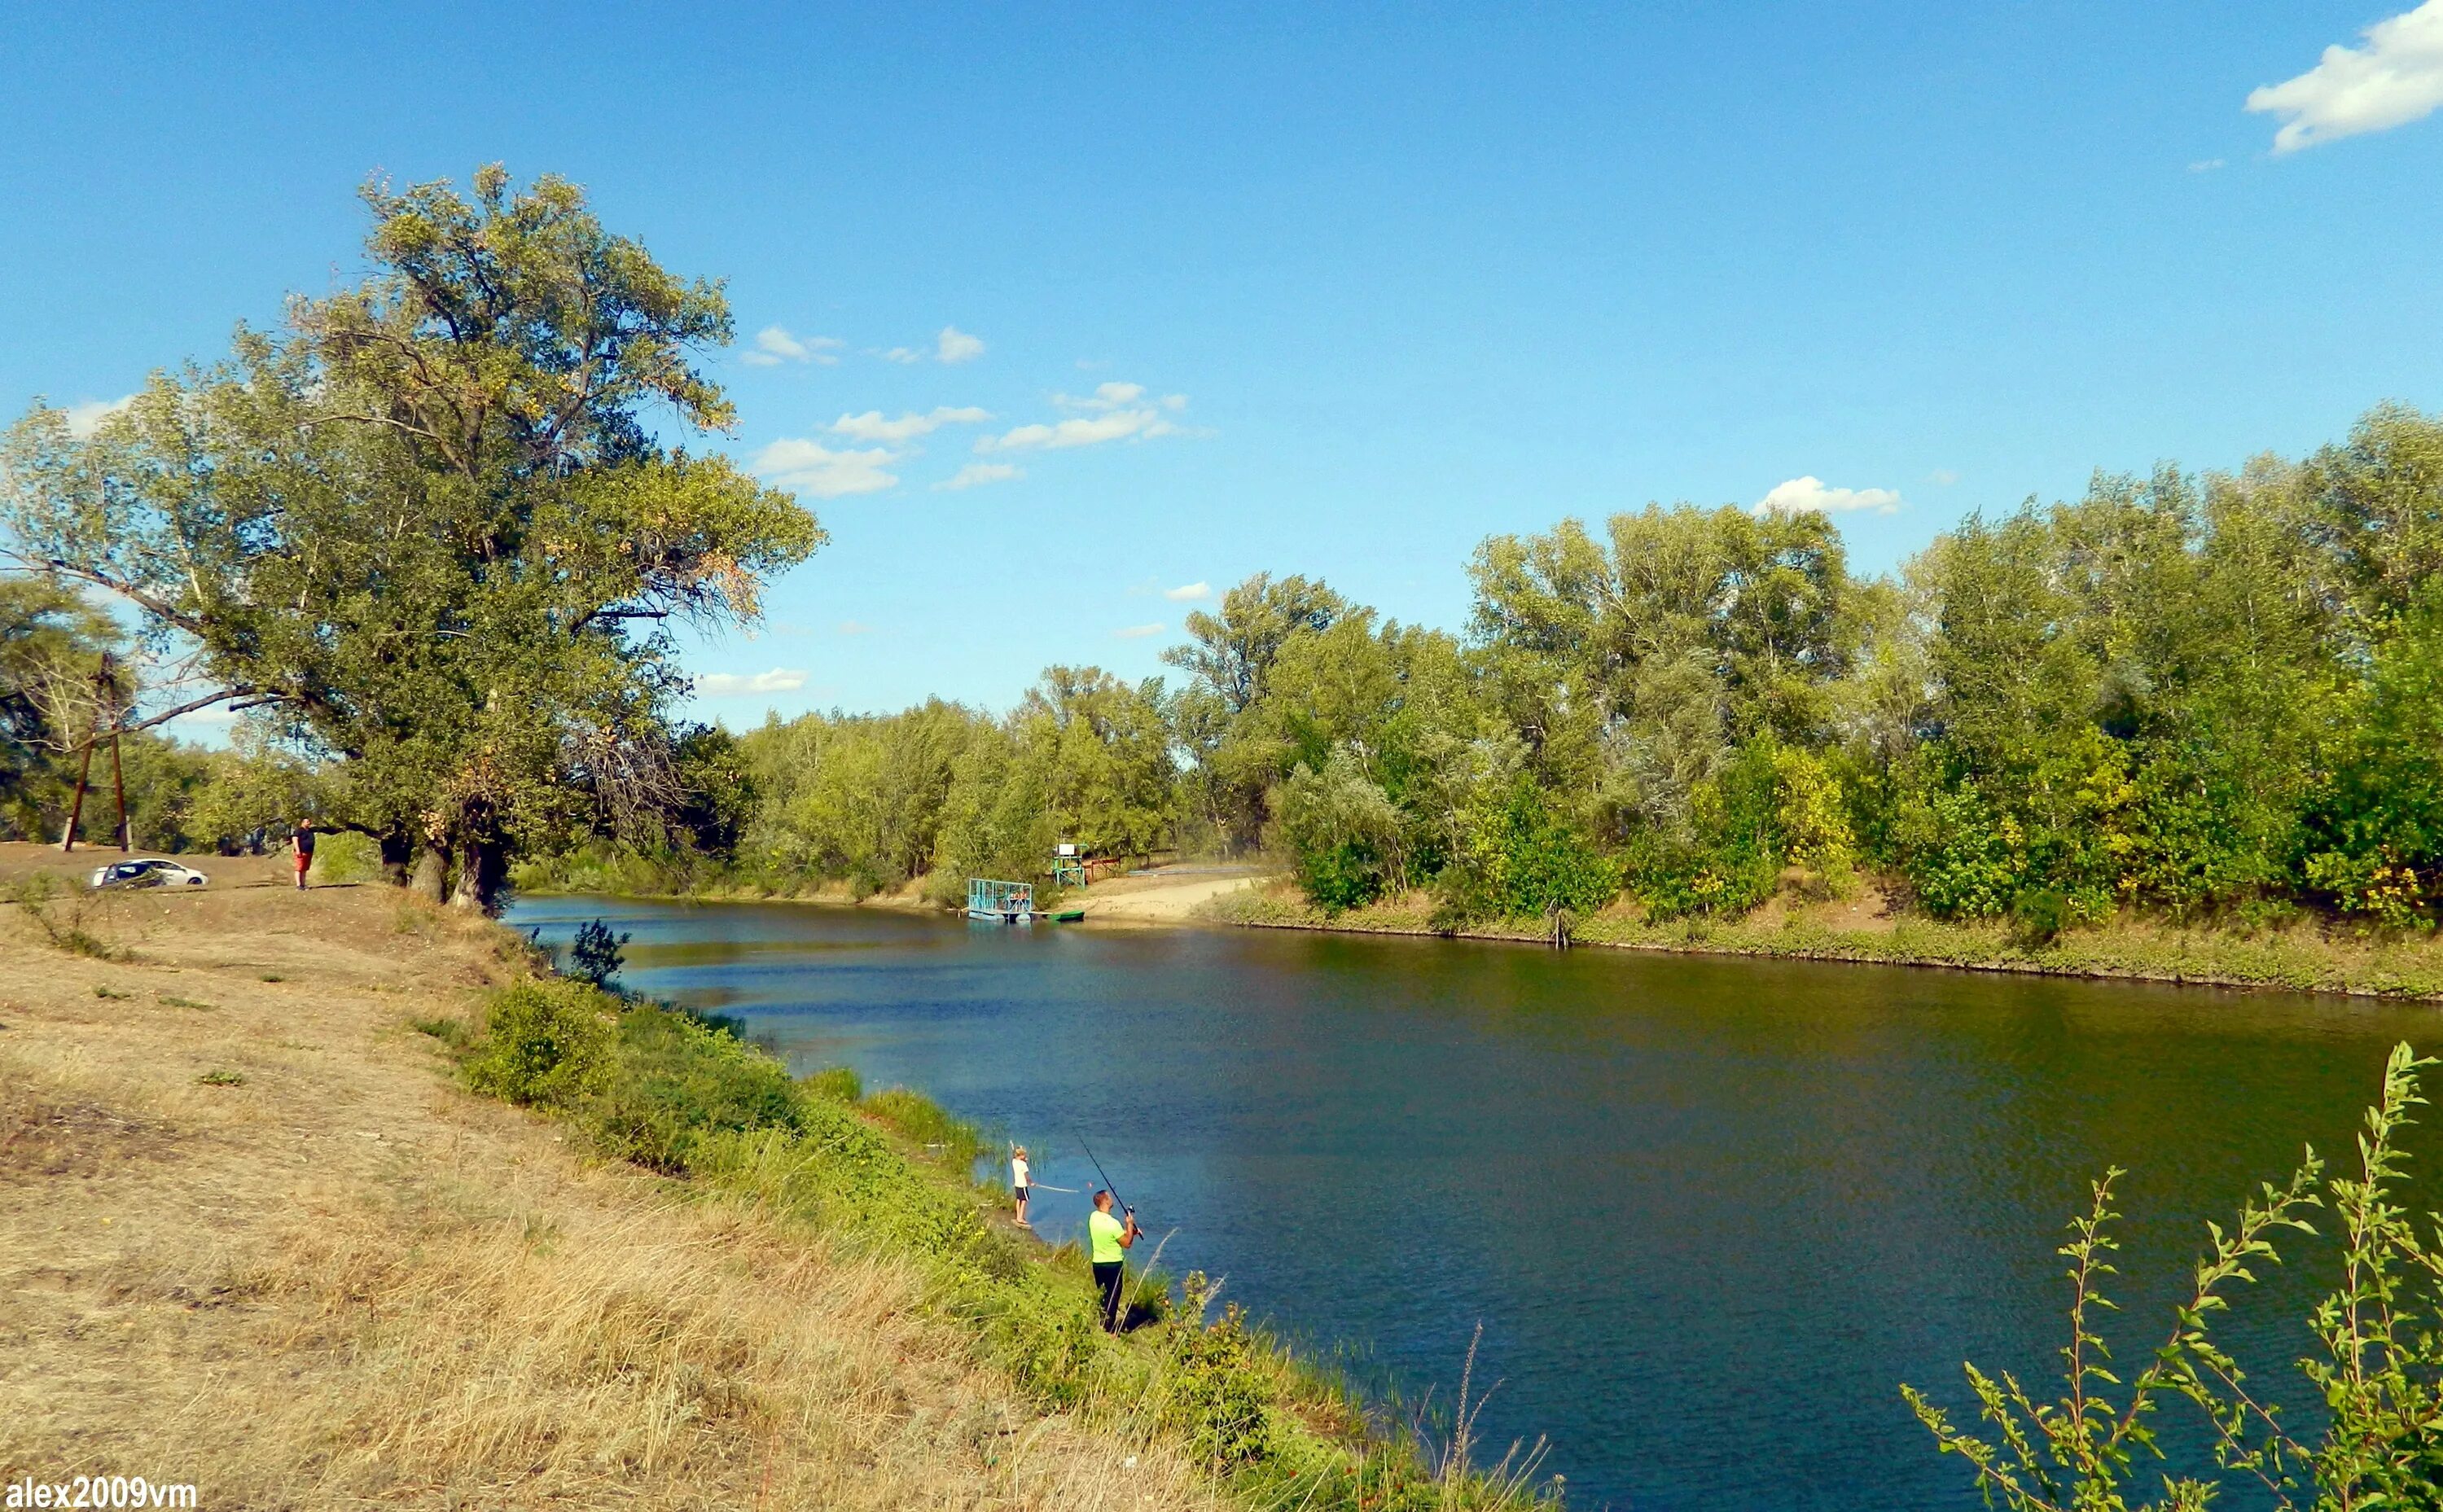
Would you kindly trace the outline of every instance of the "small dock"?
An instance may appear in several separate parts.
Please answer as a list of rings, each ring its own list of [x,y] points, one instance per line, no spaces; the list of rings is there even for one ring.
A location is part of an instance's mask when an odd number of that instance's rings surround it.
[[[966,914],[969,919],[1009,924],[1030,924],[1042,916],[1035,910],[1034,887],[1031,883],[971,878],[968,886]]]

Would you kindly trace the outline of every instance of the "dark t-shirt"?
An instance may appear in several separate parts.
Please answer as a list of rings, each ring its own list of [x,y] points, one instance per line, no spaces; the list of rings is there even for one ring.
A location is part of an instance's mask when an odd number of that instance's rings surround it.
[[[297,853],[310,857],[314,852],[318,833],[309,828],[301,827],[294,831],[294,840]]]

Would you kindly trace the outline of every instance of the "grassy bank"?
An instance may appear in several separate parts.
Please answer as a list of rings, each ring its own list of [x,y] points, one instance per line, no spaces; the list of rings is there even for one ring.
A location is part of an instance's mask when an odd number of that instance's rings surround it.
[[[2126,919],[2065,932],[2046,942],[2028,940],[2004,922],[1945,922],[1876,904],[1788,905],[1779,900],[1743,920],[1648,920],[1632,909],[1611,909],[1571,923],[1574,943],[1643,950],[1799,958],[2328,992],[2443,1001],[2443,941],[2431,935],[2379,935],[2302,920],[2250,931]],[[1423,935],[1436,933],[1433,901],[1423,893],[1389,899],[1369,907],[1328,916],[1282,882],[1217,898],[1200,912],[1207,921],[1248,926]],[[1540,920],[1471,926],[1457,933],[1468,938],[1548,939],[1551,927]]]
[[[1414,1449],[1362,1436],[1346,1399],[1214,1308],[1203,1329],[1172,1317],[1113,1344],[1098,1335],[1074,1255],[1050,1253],[998,1227],[983,1197],[921,1146],[943,1141],[938,1111],[904,1093],[864,1097],[838,1076],[794,1084],[772,1063],[681,1017],[597,1005],[588,1047],[503,1082],[486,1008],[555,993],[514,936],[368,885],[289,891],[275,859],[221,864],[209,890],[105,898],[77,920],[105,954],[70,954],[20,907],[0,907],[0,1471],[51,1480],[98,1471],[198,1484],[202,1505],[781,1507],[1003,1506],[1093,1512],[1284,1504],[1428,1506],[1501,1499],[1479,1479],[1446,1488]],[[33,847],[0,847],[0,883],[59,862]]]
[[[1475,1471],[1398,1427],[1373,1421],[1335,1376],[1309,1368],[1261,1334],[1200,1274],[1186,1277],[1177,1301],[1160,1286],[1137,1290],[1132,1330],[1116,1339],[1099,1329],[1085,1264],[1073,1246],[1052,1250],[1000,1220],[1001,1193],[969,1178],[984,1139],[916,1093],[898,1087],[861,1097],[854,1078],[837,1070],[793,1082],[778,1062],[716,1027],[654,1004],[625,1001],[576,981],[533,978],[494,993],[473,1040],[457,1020],[428,1026],[435,1036],[460,1046],[468,1085],[562,1119],[602,1153],[684,1180],[696,1199],[744,1208],[789,1233],[911,1270],[930,1310],[968,1335],[980,1363],[1011,1381],[1037,1408],[1190,1465],[1243,1505],[1332,1509],[1532,1505],[1537,1498],[1520,1476]]]

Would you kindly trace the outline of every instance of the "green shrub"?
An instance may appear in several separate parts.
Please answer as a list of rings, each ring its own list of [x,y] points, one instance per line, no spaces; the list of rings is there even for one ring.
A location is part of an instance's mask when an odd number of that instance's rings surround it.
[[[952,1116],[928,1097],[902,1086],[880,1090],[861,1100],[863,1109],[955,1169],[967,1171],[978,1158],[995,1149],[980,1127]]]
[[[599,918],[580,924],[568,949],[564,967],[565,975],[597,988],[607,989],[624,963],[624,948],[633,937],[629,932],[615,932]]]
[[[620,1004],[591,985],[561,979],[520,982],[495,994],[487,1010],[483,1035],[463,1071],[472,1088],[519,1104],[569,1105],[603,1072],[610,1049],[612,1025]]]
[[[1189,1273],[1184,1284],[1184,1304],[1177,1325],[1170,1331],[1170,1376],[1161,1416],[1166,1425],[1182,1430],[1193,1453],[1217,1468],[1229,1469],[1264,1460],[1272,1451],[1273,1429],[1270,1384],[1261,1367],[1240,1306],[1228,1303],[1221,1320],[1207,1326],[1203,1321],[1214,1288],[1202,1271]]]
[[[673,1175],[688,1170],[691,1148],[704,1135],[774,1128],[795,1130],[801,1126],[799,1098],[785,1068],[769,1056],[676,1012],[642,1004],[621,1013],[610,1040],[608,1071],[588,1087],[577,1109],[580,1121],[609,1153]]]
[[[1470,812],[1466,844],[1440,880],[1444,900],[1437,918],[1462,920],[1489,919],[1540,920],[1557,909],[1582,914],[1596,912],[1617,896],[1621,884],[1621,869],[1564,818],[1555,814],[1531,778],[1521,775],[1515,783],[1489,795]]]
[[[2263,1183],[2231,1226],[2208,1225],[2208,1243],[2162,1340],[2151,1351],[2112,1349],[2097,1332],[2115,1310],[2102,1287],[2113,1274],[2116,1168],[2092,1184],[2092,1201],[2061,1248],[2071,1288],[2063,1398],[2037,1403],[2012,1375],[1993,1376],[1970,1363],[1964,1374],[1993,1440],[1954,1426],[1945,1409],[1905,1384],[1901,1393],[1944,1453],[1962,1456],[1987,1503],[2019,1512],[2128,1512],[2132,1508],[2200,1509],[2221,1504],[2219,1479],[2170,1478],[2140,1458],[2160,1459],[2156,1413],[2183,1400],[2196,1407],[2214,1465],[2247,1489],[2268,1488],[2278,1508],[2436,1508],[2443,1477],[2443,1343],[2431,1325],[2443,1303],[2443,1243],[2422,1232],[2399,1193],[2406,1159],[2397,1141],[2421,1103],[2416,1073],[2430,1065],[2403,1042],[2389,1056],[2378,1103],[2366,1112],[2356,1175],[2328,1177],[2311,1149],[2285,1187]],[[2286,1232],[2314,1234],[2309,1210],[2328,1207],[2341,1248],[2340,1283],[2306,1320],[2316,1348],[2296,1365],[2314,1400],[2285,1405],[2216,1342],[2213,1326],[2240,1288],[2281,1261],[2274,1241]],[[2118,1358],[2145,1363],[2116,1375]]]
[[[364,882],[383,875],[378,844],[373,837],[358,832],[342,830],[322,832],[316,847],[308,882],[328,886]]]
[[[453,1049],[465,1049],[468,1044],[467,1025],[458,1018],[442,1015],[428,1017],[414,1017],[408,1021],[410,1028],[440,1041]]]
[[[1918,902],[1931,914],[1941,919],[1992,917],[2004,912],[2019,892],[2029,868],[2024,832],[2010,815],[1996,816],[1975,792],[1962,788],[1916,788],[1902,792],[1893,830],[1904,875]]]
[[[856,1071],[852,1066],[835,1066],[821,1068],[803,1079],[801,1084],[811,1094],[845,1103],[855,1103],[862,1096],[862,1083]]]

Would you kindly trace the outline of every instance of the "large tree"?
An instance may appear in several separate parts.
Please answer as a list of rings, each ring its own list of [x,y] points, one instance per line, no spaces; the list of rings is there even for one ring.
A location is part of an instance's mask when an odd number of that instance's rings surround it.
[[[594,811],[642,821],[678,800],[665,708],[684,683],[673,663],[673,621],[711,628],[753,620],[764,580],[807,556],[824,538],[811,514],[714,456],[666,445],[652,427],[726,430],[734,412],[697,363],[732,334],[721,287],[670,275],[636,242],[606,231],[577,187],[548,176],[521,191],[492,166],[463,195],[446,183],[369,189],[368,276],[337,295],[293,301],[284,332],[239,331],[228,359],[156,375],[125,410],[83,437],[41,404],[12,429],[0,455],[0,546],[21,568],[112,594],[135,610],[156,650],[185,657],[207,691],[178,704],[260,707],[345,765],[332,820],[375,835],[401,873],[414,850],[454,861],[462,904],[491,906],[514,847]]]

